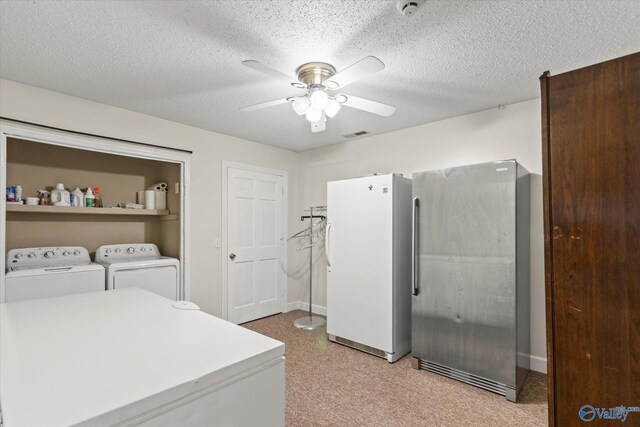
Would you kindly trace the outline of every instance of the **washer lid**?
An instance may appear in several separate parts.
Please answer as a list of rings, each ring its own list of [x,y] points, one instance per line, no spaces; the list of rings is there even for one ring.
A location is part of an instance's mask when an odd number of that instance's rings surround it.
[[[153,257],[145,257],[124,259],[104,259],[97,262],[108,269],[113,268],[121,268],[138,267],[142,268],[147,267],[155,267],[165,265],[172,265],[177,264],[178,266],[180,262],[178,259],[164,256],[157,256]]]
[[[38,266],[10,266],[9,270],[6,274],[6,278],[16,277],[39,276],[53,274],[70,274],[88,271],[104,270],[104,267],[95,263],[91,262],[87,263],[71,265],[60,265]]]

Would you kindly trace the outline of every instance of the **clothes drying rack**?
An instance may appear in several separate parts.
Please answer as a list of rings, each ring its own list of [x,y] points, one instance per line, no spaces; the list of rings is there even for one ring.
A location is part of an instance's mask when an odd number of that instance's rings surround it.
[[[326,324],[326,320],[317,316],[313,316],[312,310],[313,272],[313,244],[314,246],[313,236],[314,232],[321,232],[317,229],[323,230],[323,227],[326,223],[326,217],[323,215],[314,215],[314,210],[322,212],[326,210],[326,206],[316,206],[309,209],[310,215],[301,215],[301,222],[309,218],[309,227],[304,229],[290,237],[289,240],[293,238],[309,238],[309,243],[308,247],[309,251],[309,298],[308,315],[294,320],[294,326],[300,329],[311,330],[315,330],[320,328]],[[320,219],[320,222],[314,224],[314,219]],[[304,245],[300,245],[298,250],[304,249]]]

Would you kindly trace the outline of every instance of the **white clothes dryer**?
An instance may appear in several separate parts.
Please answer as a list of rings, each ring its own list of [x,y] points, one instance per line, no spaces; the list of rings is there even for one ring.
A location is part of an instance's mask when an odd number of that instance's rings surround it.
[[[173,300],[180,300],[184,298],[181,284],[180,261],[174,258],[162,256],[156,244],[138,243],[136,244],[125,244],[105,245],[100,247],[96,250],[95,261],[106,268],[106,289],[109,290],[136,287],[149,291]]]
[[[11,302],[41,298],[54,297],[73,294],[105,290],[105,269],[100,265],[92,263],[87,249],[82,247],[43,247],[39,248],[29,248],[13,249],[8,251],[6,261],[5,302]]]

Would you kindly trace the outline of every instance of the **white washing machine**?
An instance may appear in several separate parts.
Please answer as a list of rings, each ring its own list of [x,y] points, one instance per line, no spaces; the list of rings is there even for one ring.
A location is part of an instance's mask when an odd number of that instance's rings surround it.
[[[73,294],[105,290],[105,269],[100,265],[92,263],[87,249],[80,247],[44,247],[40,248],[31,248],[13,249],[8,252],[6,261],[5,302],[10,302],[41,298],[54,297]]]
[[[96,250],[95,261],[106,268],[106,289],[109,290],[133,287],[138,287],[173,300],[184,299],[181,287],[180,272],[180,261],[174,258],[162,256],[155,244],[139,243],[137,244],[127,244],[105,245],[100,247]]]

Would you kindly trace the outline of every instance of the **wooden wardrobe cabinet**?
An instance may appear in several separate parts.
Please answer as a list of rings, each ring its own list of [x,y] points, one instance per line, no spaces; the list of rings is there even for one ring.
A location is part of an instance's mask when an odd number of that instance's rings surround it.
[[[546,297],[548,360],[549,425],[559,427],[584,425],[578,414],[583,405],[601,408],[624,406],[640,406],[640,52],[628,56],[554,76],[545,73],[541,78]],[[601,420],[596,416],[591,425],[622,425],[620,420]],[[640,413],[630,413],[624,425],[640,425]]]

